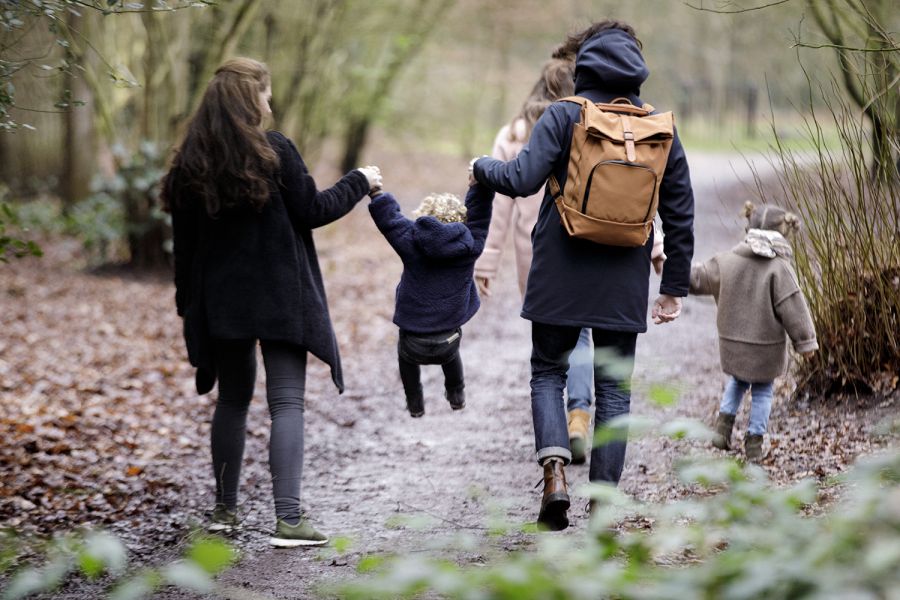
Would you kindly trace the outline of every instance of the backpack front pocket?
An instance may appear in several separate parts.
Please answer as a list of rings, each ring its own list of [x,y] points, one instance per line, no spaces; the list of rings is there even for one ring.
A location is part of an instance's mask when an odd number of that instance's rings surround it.
[[[596,164],[591,171],[585,187],[581,210],[583,214],[598,219],[622,223],[644,223],[652,218],[658,178],[656,173],[650,166],[619,160],[606,160]]]

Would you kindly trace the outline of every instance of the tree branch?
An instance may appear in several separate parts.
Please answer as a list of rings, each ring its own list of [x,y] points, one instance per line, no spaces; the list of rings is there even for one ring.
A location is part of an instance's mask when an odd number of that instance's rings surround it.
[[[731,10],[713,9],[695,5],[692,4],[686,0],[682,2],[688,7],[695,10],[705,12],[710,12],[718,14],[737,14],[761,10],[789,2],[792,0],[776,0],[763,5],[752,7],[735,9]]]
[[[791,45],[791,48],[804,48],[815,49],[830,48],[843,51],[879,53],[885,53],[900,51],[900,47],[895,46],[879,48],[868,48],[856,47],[834,44],[811,44],[798,41]]]

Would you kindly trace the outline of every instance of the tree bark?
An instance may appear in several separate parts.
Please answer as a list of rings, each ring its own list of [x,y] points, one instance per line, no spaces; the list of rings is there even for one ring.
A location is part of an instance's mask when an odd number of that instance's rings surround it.
[[[65,210],[89,195],[91,190],[91,183],[95,170],[95,161],[97,142],[93,116],[94,95],[83,74],[95,68],[94,61],[87,52],[80,52],[70,47],[67,56],[70,66],[64,77],[65,97],[69,101],[63,117],[64,129],[63,168],[60,191]],[[90,20],[94,17],[89,10],[82,17],[69,10],[66,16],[67,28],[79,30],[86,38],[90,33]]]

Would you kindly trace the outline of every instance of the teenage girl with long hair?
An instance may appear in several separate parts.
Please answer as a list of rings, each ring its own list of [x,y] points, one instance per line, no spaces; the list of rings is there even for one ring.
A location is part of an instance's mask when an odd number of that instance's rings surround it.
[[[300,513],[306,362],[309,353],[329,364],[337,389],[343,389],[340,361],[311,230],[345,216],[370,190],[381,186],[378,168],[368,167],[348,172],[330,189],[319,191],[293,143],[280,133],[263,128],[270,116],[271,78],[266,65],[246,57],[226,61],[215,73],[176,153],[163,185],[164,202],[172,214],[177,312],[184,320],[184,334],[191,364],[197,367],[197,392],[207,393],[218,379],[219,392],[212,421],[211,440],[216,503],[212,516],[211,530],[228,530],[238,526],[237,496],[244,445],[246,417],[256,378],[256,347],[259,340],[267,377],[266,388],[271,421],[270,460],[276,518],[271,544],[282,547],[325,544],[327,540]]]

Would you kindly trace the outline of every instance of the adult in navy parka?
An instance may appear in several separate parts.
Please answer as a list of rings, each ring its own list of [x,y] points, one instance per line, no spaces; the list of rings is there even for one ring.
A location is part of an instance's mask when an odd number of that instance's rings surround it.
[[[563,394],[569,357],[582,327],[592,327],[595,350],[596,429],[614,417],[630,412],[629,387],[637,334],[646,330],[652,236],[643,247],[632,248],[608,246],[570,237],[565,231],[548,189],[544,196],[533,235],[533,257],[521,316],[532,321],[531,395],[537,458],[544,468],[544,492],[538,521],[552,529],[566,528],[569,502],[563,468],[571,459]],[[567,39],[555,56],[575,55],[575,94],[596,102],[608,102],[622,96],[641,107],[640,87],[649,75],[634,29],[620,21],[602,21]],[[552,173],[564,188],[573,126],[579,121],[580,105],[560,101],[550,106],[536,124],[529,143],[512,162],[483,157],[473,164],[475,179],[496,191],[512,197],[525,197],[539,190]],[[693,197],[685,152],[676,134],[660,188],[658,211],[663,224],[665,252],[668,256],[653,314],[656,323],[674,320],[680,312],[682,297],[688,294],[693,242]],[[590,481],[618,484],[624,464],[625,441],[594,447],[591,453]]]

